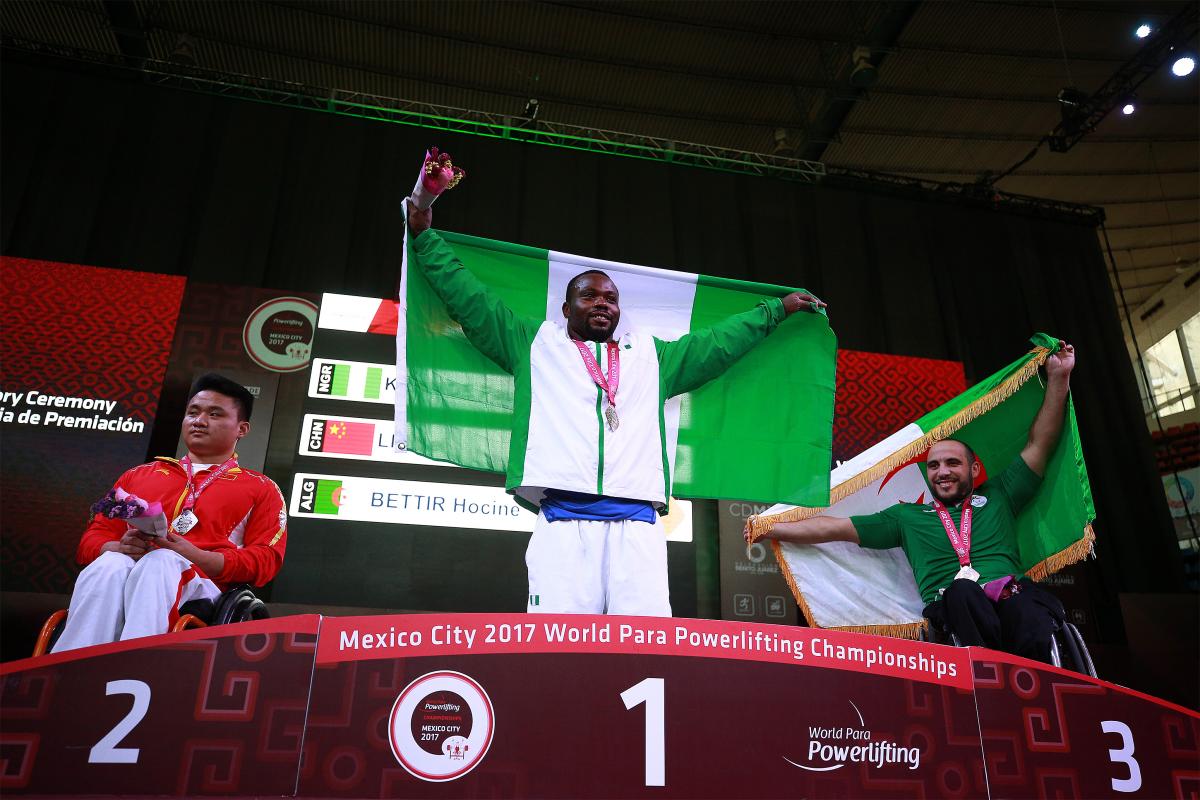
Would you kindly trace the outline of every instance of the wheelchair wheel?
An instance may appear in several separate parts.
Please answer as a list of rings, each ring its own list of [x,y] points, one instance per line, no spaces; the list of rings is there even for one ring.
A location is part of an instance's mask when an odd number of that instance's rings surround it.
[[[1091,677],[1098,677],[1095,667],[1085,642],[1078,630],[1071,622],[1064,622],[1061,634],[1066,650],[1069,655],[1071,663],[1070,667],[1076,671]]]

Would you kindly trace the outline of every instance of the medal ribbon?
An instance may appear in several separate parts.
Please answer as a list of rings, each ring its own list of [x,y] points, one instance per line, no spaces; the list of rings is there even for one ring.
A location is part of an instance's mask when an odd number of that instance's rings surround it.
[[[595,384],[602,388],[606,395],[610,406],[616,408],[615,397],[619,383],[619,348],[615,342],[607,342],[608,364],[608,376],[607,380],[601,372],[599,365],[589,346],[582,341],[571,339],[579,350],[589,374]]]
[[[964,567],[970,564],[971,531],[973,506],[971,504],[974,495],[969,495],[964,502],[961,518],[961,533],[956,529],[950,514],[944,505],[938,500],[934,499],[934,506],[938,516],[957,555],[960,565]]]
[[[183,511],[190,511],[195,505],[202,492],[214,481],[237,465],[236,456],[232,457],[215,469],[211,470],[208,478],[197,488],[194,484],[194,477],[192,465],[189,456],[184,456],[181,462],[184,466],[187,474],[187,486],[188,496],[184,504]]]

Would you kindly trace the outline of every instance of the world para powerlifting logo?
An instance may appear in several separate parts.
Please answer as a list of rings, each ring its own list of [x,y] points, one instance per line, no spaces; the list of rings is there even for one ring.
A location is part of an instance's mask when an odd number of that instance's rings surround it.
[[[484,758],[491,744],[494,730],[494,711],[489,697],[480,684],[465,674],[443,670],[422,675],[411,682],[398,696],[389,719],[389,738],[393,755],[409,773],[420,779],[432,782],[446,782],[467,774]]]
[[[906,767],[910,770],[917,770],[920,765],[921,751],[919,747],[905,747],[891,740],[878,736],[865,722],[861,712],[852,701],[848,701],[854,713],[854,717],[848,717],[848,721],[857,720],[858,724],[828,726],[809,725],[807,751],[803,763],[784,756],[784,760],[796,767],[808,771],[824,772],[833,771],[849,764],[866,764],[880,769],[897,765]]]

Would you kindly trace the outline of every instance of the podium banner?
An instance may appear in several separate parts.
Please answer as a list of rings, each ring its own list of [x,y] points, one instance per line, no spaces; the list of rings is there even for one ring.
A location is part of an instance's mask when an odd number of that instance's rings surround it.
[[[319,619],[317,615],[307,615],[191,630],[0,664],[0,764],[0,788],[7,797],[29,794],[71,796],[106,794],[143,794],[188,796],[232,794],[294,795]]]
[[[1192,798],[1200,796],[1200,714],[1130,690],[1005,654],[975,649],[974,684],[991,797],[1022,798],[1092,798],[1103,797]]]
[[[942,795],[947,774],[973,778],[963,767],[980,753],[967,651],[923,643],[780,626],[675,618],[489,614],[329,618],[322,625],[306,744],[317,755],[301,774],[299,795],[347,797],[576,797],[581,798],[807,796],[894,797],[898,791]],[[987,792],[980,773],[975,795]],[[956,737],[946,740],[943,725]]]
[[[1200,714],[1112,684],[992,651],[798,627],[677,618],[506,614],[414,614],[332,618],[297,616],[171,634],[0,664],[0,788],[8,796],[136,795],[339,798],[592,798],[897,797],[995,798],[1194,797],[1200,788]]]

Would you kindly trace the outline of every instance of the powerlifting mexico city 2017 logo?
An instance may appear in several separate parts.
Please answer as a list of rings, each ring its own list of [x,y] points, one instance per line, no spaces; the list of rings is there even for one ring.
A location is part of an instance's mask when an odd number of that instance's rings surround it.
[[[921,752],[919,747],[905,747],[887,739],[881,739],[867,726],[859,709],[852,701],[848,701],[859,725],[842,725],[827,727],[808,725],[809,736],[805,764],[783,756],[785,761],[803,770],[823,772],[836,770],[848,764],[869,764],[878,769],[894,765],[904,765],[910,770],[919,769]]]
[[[310,361],[311,348],[318,319],[318,309],[314,303],[304,298],[288,296],[275,298],[260,305],[248,316],[243,328],[243,343],[249,357],[259,366],[275,372],[294,372],[305,368]]]
[[[398,696],[389,719],[389,736],[392,752],[402,766],[415,777],[432,782],[450,781],[467,774],[483,759],[491,744],[494,730],[494,711],[490,699],[480,684],[465,674],[444,670],[425,674],[412,681]]]

